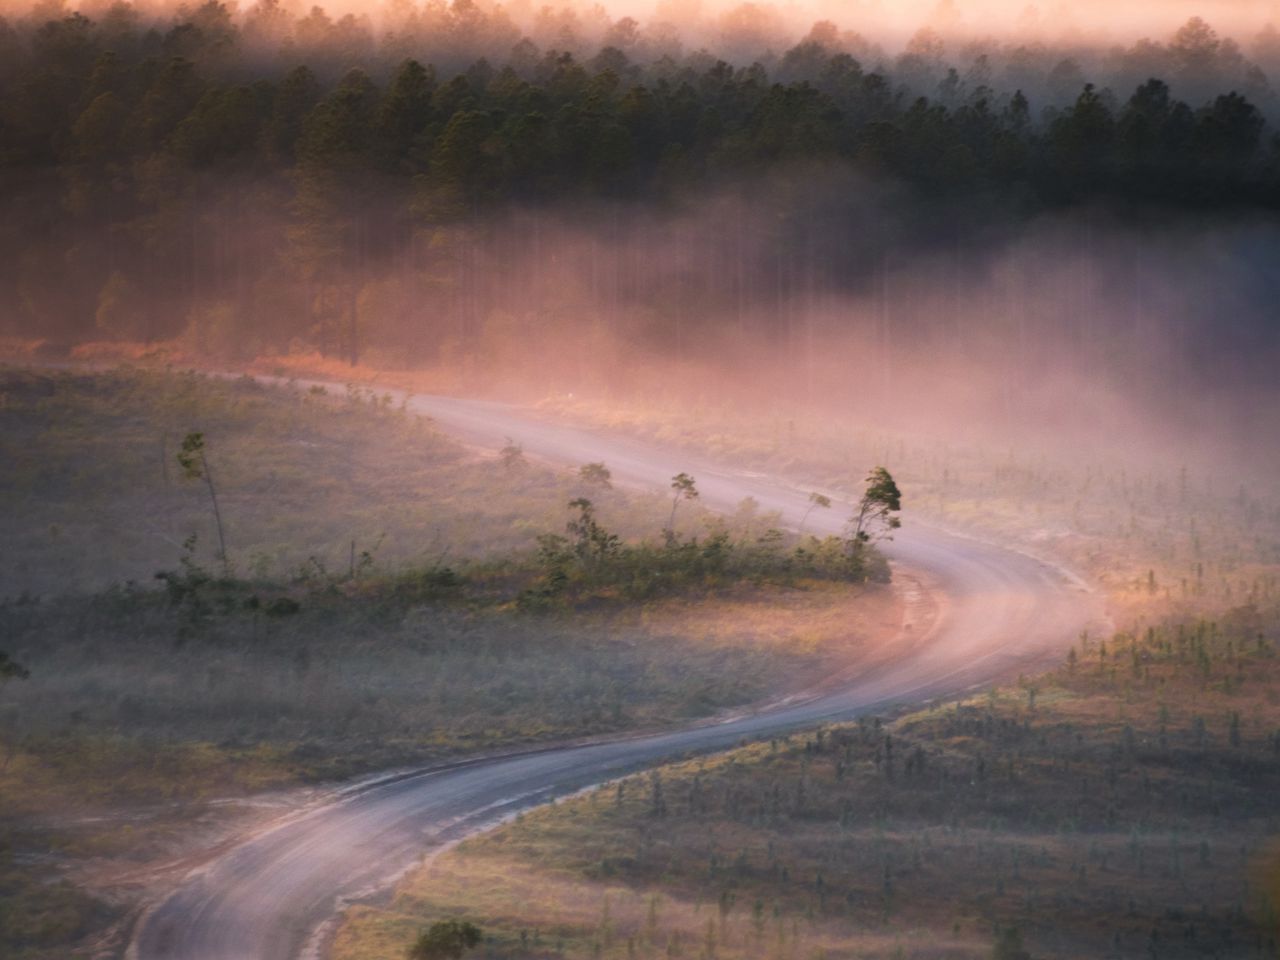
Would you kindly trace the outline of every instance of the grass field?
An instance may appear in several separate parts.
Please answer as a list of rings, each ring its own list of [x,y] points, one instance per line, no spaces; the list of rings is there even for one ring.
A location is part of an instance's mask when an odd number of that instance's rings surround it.
[[[487,930],[485,957],[625,958],[1014,957],[992,952],[1001,932],[1015,929],[1034,957],[1274,957],[1277,947],[1274,838],[1280,823],[1280,666],[1276,610],[1242,611],[1223,621],[1166,625],[1140,637],[1089,643],[1059,670],[983,696],[886,721],[871,719],[671,766],[535,812],[443,855],[404,882],[389,903],[353,908],[338,938],[336,960],[387,960],[400,956],[415,932],[433,918],[466,915]]]
[[[851,495],[869,463],[891,464],[913,515],[1064,559],[1102,588],[1121,634],[1080,643],[1063,669],[946,709],[861,724],[672,767],[533,814],[441,857],[401,885],[391,902],[353,907],[337,941],[340,960],[398,957],[420,927],[440,916],[466,915],[487,927],[486,956],[606,957],[944,957],[1019,956],[1018,938],[1038,957],[1275,957],[1280,878],[1280,681],[1274,656],[1280,629],[1280,511],[1271,489],[1212,466],[1188,469],[1132,456],[1071,460],[847,430],[836,424],[750,419],[711,409],[620,409],[562,398],[544,404],[545,410],[750,469],[787,474],[822,490]]]
[[[807,575],[773,540],[758,548],[747,531],[685,504],[676,546],[657,540],[669,501],[585,484],[577,474],[463,447],[366,389],[331,393],[155,370],[39,373],[0,372],[0,492],[13,507],[0,521],[8,547],[0,564],[0,648],[31,673],[0,687],[0,953],[46,958],[82,947],[140,891],[124,890],[115,906],[49,878],[113,872],[89,868],[97,860],[141,867],[217,837],[225,801],[463,753],[684,722],[815,683],[875,652],[871,642],[895,634],[903,613],[893,590]],[[579,570],[568,540],[550,569],[537,537],[565,530],[569,500],[590,492],[597,522],[620,539],[607,558]],[[226,570],[220,560],[209,492],[202,481],[183,479],[177,457],[185,434],[201,430],[229,542]]]
[[[698,603],[672,599],[637,608],[553,618],[416,605],[393,612],[379,604],[374,623],[360,603],[330,599],[281,621],[208,628],[176,644],[182,615],[152,599],[90,597],[52,605],[0,608],[7,643],[33,675],[0,689],[4,733],[0,763],[0,890],[13,923],[0,926],[0,944],[31,958],[56,958],[118,914],[108,904],[71,886],[49,886],[51,876],[86,879],[124,910],[148,885],[120,886],[112,877],[217,840],[222,821],[260,816],[255,803],[226,807],[225,801],[405,764],[505,746],[677,723],[813,683],[871,653],[868,641],[893,630],[902,617],[894,595],[886,590],[813,583],[792,588],[766,588]]]
[[[567,500],[590,493],[601,524],[630,543],[656,536],[670,501],[584,486],[579,476],[461,447],[366,386],[330,393],[151,370],[2,375],[0,489],[17,507],[0,521],[13,548],[0,563],[2,647],[33,673],[0,689],[0,925],[9,953],[40,960],[113,949],[90,947],[143,887],[103,900],[101,877],[213,842],[228,828],[216,802],[459,752],[679,722],[806,684],[864,656],[902,617],[891,592],[814,577],[764,551],[711,563],[716,535],[743,544],[747,534],[688,505],[680,532],[703,538],[699,550],[635,549],[605,571],[577,572],[552,594],[537,536],[565,530]],[[1212,476],[1018,459],[1007,453],[702,415],[620,415],[558,402],[553,409],[835,492],[856,490],[868,463],[888,462],[902,481],[909,514],[1017,542],[1067,560],[1102,586],[1123,636],[1076,646],[1074,665],[965,704],[844,727],[673,767],[537,813],[448,854],[405,882],[391,903],[354,907],[338,939],[339,958],[400,957],[416,929],[438,915],[466,913],[486,927],[488,956],[766,958],[987,956],[1000,930],[1017,927],[1035,956],[1271,956],[1274,812],[1280,729],[1276,668],[1277,510],[1264,493],[1215,494]],[[188,431],[203,431],[226,523],[231,576],[221,574],[207,489],[180,477],[175,454]],[[671,567],[642,589],[621,581],[638,565]]]
[[[567,501],[583,493],[572,469],[556,471],[524,463],[503,464],[497,451],[469,450],[371,389],[353,386],[336,396],[317,388],[267,387],[255,381],[140,368],[97,372],[36,372],[0,368],[0,493],[10,508],[0,518],[0,533],[9,547],[0,560],[0,596],[55,595],[151,580],[157,570],[174,568],[190,534],[198,534],[197,560],[213,564],[218,542],[204,482],[184,479],[176,458],[185,434],[201,430],[221,506],[230,561],[238,575],[263,579],[347,571],[366,556],[372,570],[506,555],[533,549],[537,534],[563,527]],[[666,518],[665,498],[591,490],[603,518],[626,537],[654,534]],[[691,530],[699,530],[704,516],[693,504],[687,515]]]
[[[1074,568],[1105,592],[1119,621],[1195,615],[1280,597],[1280,497],[1272,478],[1237,473],[1230,464],[1200,461],[1183,464],[1139,449],[1062,448],[1047,436],[1041,449],[1017,450],[981,442],[906,435],[837,417],[789,415],[757,416],[709,404],[603,403],[580,397],[552,397],[540,404],[545,413],[621,432],[739,468],[781,475],[849,499],[857,496],[868,468],[876,463],[889,466],[902,489],[907,523],[920,519],[1046,554]]]

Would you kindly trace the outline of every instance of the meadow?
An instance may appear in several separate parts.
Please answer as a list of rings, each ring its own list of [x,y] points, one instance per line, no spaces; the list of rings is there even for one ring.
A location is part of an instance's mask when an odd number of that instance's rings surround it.
[[[659,769],[531,813],[438,857],[402,884],[389,901],[352,908],[336,943],[337,960],[394,958],[429,920],[464,915],[486,929],[485,957],[613,958],[658,957],[780,958],[1276,957],[1280,872],[1274,844],[1280,783],[1280,709],[1276,609],[1239,611],[1222,621],[1181,623],[1076,645],[1060,669],[971,698],[889,718],[872,717]]]
[[[198,537],[194,560],[215,565],[218,541],[205,483],[185,478],[176,457],[188,432],[203,433],[208,465],[219,495],[231,572],[259,580],[401,567],[500,556],[532,548],[536,534],[563,527],[566,502],[583,490],[570,472],[501,461],[498,450],[469,450],[370,387],[352,384],[343,389],[271,387],[254,380],[147,366],[98,371],[0,370],[0,492],[11,507],[0,520],[0,534],[10,546],[0,563],[0,596],[58,595],[151,580],[156,572],[176,566],[192,533]],[[666,516],[663,498],[593,492],[609,522],[629,537],[654,532]]]
[[[903,618],[894,590],[851,581],[834,545],[770,532],[780,521],[748,509],[721,519],[684,502],[673,540],[657,537],[671,500],[613,489],[578,471],[457,444],[368,384],[327,391],[156,369],[5,374],[4,490],[14,500],[0,616],[6,650],[32,677],[0,687],[6,948],[33,959],[118,950],[134,904],[167,878],[151,866],[222,838],[336,779],[459,754],[681,723],[803,686],[872,655]],[[335,944],[338,958],[399,957],[417,929],[440,915],[467,915],[485,927],[487,956],[566,956],[983,956],[1022,937],[1035,956],[1192,955],[1271,950],[1267,889],[1280,730],[1274,674],[1277,614],[1276,508],[1242,484],[1218,496],[1215,475],[1155,465],[1141,474],[1119,461],[1072,462],[879,433],[733,418],[713,410],[619,411],[554,400],[548,411],[619,430],[851,498],[868,463],[888,462],[902,481],[909,515],[1066,559],[1104,590],[1120,635],[1079,639],[1061,669],[966,701],[825,730],[667,768],[537,812],[440,857],[386,899],[352,908]],[[181,440],[201,430],[227,533],[225,568],[204,481],[181,476]]]
[[[846,500],[856,499],[868,464],[886,464],[901,485],[908,522],[919,520],[1050,557],[1076,570],[1106,594],[1114,616],[1125,626],[1166,616],[1192,617],[1280,597],[1280,501],[1271,478],[1185,449],[1186,460],[1170,450],[1101,443],[1064,444],[1049,435],[1016,448],[971,437],[913,434],[795,408],[763,416],[714,402],[664,402],[655,398],[608,403],[560,394],[541,401],[539,409],[574,422],[617,431],[710,461],[786,478]]]
[[[850,578],[808,552],[802,564],[781,535],[760,539],[771,518],[750,514],[754,532],[685,502],[670,537],[658,536],[672,506],[667,498],[614,490],[597,475],[531,463],[518,450],[468,450],[367,387],[336,393],[161,369],[3,373],[0,489],[15,509],[6,512],[0,650],[30,675],[0,684],[0,888],[5,891],[0,945],[25,957],[63,956],[107,936],[154,880],[124,883],[118,877],[210,844],[297,792],[374,771],[491,750],[682,723],[809,686],[857,662],[902,623],[896,592]],[[228,545],[223,558],[208,485],[179,462],[184,438],[199,430]],[[590,523],[568,503],[590,495]]]
[[[1280,619],[1276,508],[1265,486],[1221,471],[1105,456],[1077,460],[820,425],[819,420],[749,420],[715,408],[607,408],[561,398],[543,405],[559,414],[703,454],[748,470],[784,474],[837,496],[854,493],[859,463],[890,463],[915,517],[1066,560],[1104,592],[1117,633],[1077,639],[1057,669],[998,686],[980,696],[856,722],[666,767],[536,811],[431,860],[387,897],[351,908],[335,945],[338,960],[396,957],[428,921],[463,915],[486,929],[485,958],[777,958],[1271,957],[1277,955],[1280,871],[1274,798],[1280,786]]]

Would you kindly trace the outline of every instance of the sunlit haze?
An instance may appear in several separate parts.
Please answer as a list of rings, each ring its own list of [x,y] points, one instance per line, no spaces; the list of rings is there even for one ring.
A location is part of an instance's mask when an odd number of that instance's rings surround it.
[[[618,0],[186,0],[0,0],[0,957],[18,960],[663,960],[1277,960],[1280,923],[1280,0]]]

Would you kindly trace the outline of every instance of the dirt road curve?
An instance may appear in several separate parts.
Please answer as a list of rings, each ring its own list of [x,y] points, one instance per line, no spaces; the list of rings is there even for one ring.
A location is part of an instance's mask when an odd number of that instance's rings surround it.
[[[289,960],[307,951],[315,930],[332,915],[341,898],[378,888],[433,846],[535,803],[687,753],[725,748],[744,740],[960,691],[996,677],[1034,668],[1042,658],[1059,655],[1081,629],[1102,621],[1099,600],[1067,573],[1023,554],[908,523],[887,551],[895,564],[918,573],[940,596],[942,614],[907,658],[851,680],[840,690],[719,723],[643,737],[552,748],[524,755],[488,759],[415,774],[359,789],[249,840],[179,886],[141,920],[130,954],[138,960]],[[616,482],[665,490],[673,473],[692,472],[706,505],[727,511],[748,495],[795,524],[806,506],[806,494],[764,477],[735,473],[681,453],[551,423],[496,403],[416,396],[411,405],[460,438],[496,449],[510,436],[530,455],[567,464],[606,461]],[[836,533],[849,513],[845,504],[809,516],[810,530]]]

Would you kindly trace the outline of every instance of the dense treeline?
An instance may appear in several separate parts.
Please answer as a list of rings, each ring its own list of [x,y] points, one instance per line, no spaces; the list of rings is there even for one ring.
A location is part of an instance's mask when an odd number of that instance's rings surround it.
[[[499,15],[468,4],[426,7],[409,28],[378,37],[352,16],[335,22],[317,10],[295,23],[272,4],[259,4],[240,20],[212,1],[166,24],[149,24],[122,4],[91,20],[81,14],[0,24],[0,182],[3,196],[4,312],[15,329],[63,340],[101,336],[151,340],[189,330],[200,349],[222,354],[306,344],[355,359],[379,323],[397,329],[380,343],[408,355],[455,351],[509,302],[529,303],[532,280],[496,291],[492,270],[514,258],[503,242],[535,251],[534,275],[544,215],[571,205],[615,216],[609,276],[600,281],[592,242],[590,300],[643,311],[635,336],[685,341],[684,312],[712,316],[763,298],[755,250],[719,250],[713,273],[737,275],[733,289],[703,290],[687,277],[656,292],[649,270],[628,265],[628,246],[682,248],[653,224],[616,223],[620,205],[670,209],[731,184],[776,227],[756,245],[790,251],[772,267],[773,326],[791,325],[832,284],[871,284],[885,251],[936,240],[939,218],[967,218],[975,234],[1043,211],[1084,204],[1162,210],[1274,209],[1280,202],[1280,145],[1251,97],[1231,88],[1185,103],[1162,78],[1146,78],[1133,91],[1094,87],[1073,60],[1061,60],[1027,88],[1073,90],[1062,103],[992,86],[1018,75],[1011,64],[1053,60],[1043,51],[1007,61],[998,78],[985,54],[962,71],[944,64],[942,41],[925,30],[888,65],[882,51],[825,23],[782,55],[736,66],[702,51],[677,57],[630,21],[596,26],[604,46],[587,55],[570,25],[541,22],[542,36],[559,36],[580,52],[541,48]],[[1265,75],[1200,21],[1192,21],[1153,59],[1176,73],[1180,89],[1194,90],[1207,77],[1243,76],[1256,96],[1269,97]],[[759,190],[762,175],[819,169],[857,176],[923,201],[919,213],[865,235],[863,200],[830,207],[806,173]],[[496,211],[533,211],[516,236]],[[434,308],[430,333],[412,313],[426,303]],[[462,65],[468,50],[494,53]]]

